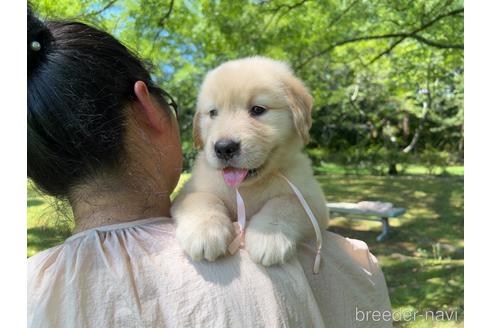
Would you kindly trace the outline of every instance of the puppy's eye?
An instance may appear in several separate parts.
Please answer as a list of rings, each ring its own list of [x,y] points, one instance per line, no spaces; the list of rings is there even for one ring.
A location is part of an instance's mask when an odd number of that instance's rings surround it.
[[[213,118],[217,116],[218,114],[218,113],[217,109],[213,109],[209,111],[209,114],[211,118]]]
[[[261,106],[253,106],[250,110],[250,115],[253,116],[258,116],[263,114],[266,110],[267,109]]]

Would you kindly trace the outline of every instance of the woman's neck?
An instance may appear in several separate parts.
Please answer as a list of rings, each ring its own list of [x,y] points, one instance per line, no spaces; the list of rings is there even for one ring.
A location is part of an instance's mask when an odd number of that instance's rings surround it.
[[[128,222],[140,219],[155,217],[170,217],[170,203],[169,191],[150,191],[139,188],[121,188],[121,185],[113,185],[112,188],[104,188],[99,184],[93,184],[93,186],[85,186],[77,189],[77,191],[71,199],[71,203],[75,219],[75,228],[74,233],[80,232],[85,230],[102,226]],[[100,188],[95,189],[96,185]]]

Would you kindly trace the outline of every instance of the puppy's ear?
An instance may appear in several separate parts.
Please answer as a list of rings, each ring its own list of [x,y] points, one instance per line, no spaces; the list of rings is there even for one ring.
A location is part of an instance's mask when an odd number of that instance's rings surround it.
[[[295,128],[305,144],[307,144],[309,140],[309,130],[312,124],[311,113],[313,99],[308,90],[300,80],[292,76],[286,80],[287,94],[289,105],[293,114],[293,119]]]
[[[194,117],[193,122],[193,144],[196,149],[200,150],[204,147],[203,142],[201,137],[200,124],[200,113],[197,111]]]

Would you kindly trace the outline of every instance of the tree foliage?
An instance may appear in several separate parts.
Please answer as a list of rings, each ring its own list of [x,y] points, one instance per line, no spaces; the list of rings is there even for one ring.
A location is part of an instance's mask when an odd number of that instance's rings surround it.
[[[175,97],[181,108],[184,152],[191,155],[191,123],[199,84],[207,71],[226,60],[253,55],[263,55],[287,61],[310,88],[314,97],[312,140],[307,148],[315,161],[341,161],[347,164],[385,163],[390,166],[413,159],[424,160],[428,154],[442,153],[447,161],[460,162],[463,158],[463,44],[464,12],[463,1],[449,0],[381,0],[377,1],[361,0],[252,0],[246,1],[216,0],[49,0],[37,0],[32,3],[41,16],[51,19],[74,19],[86,22],[108,31],[155,65],[154,78]]]

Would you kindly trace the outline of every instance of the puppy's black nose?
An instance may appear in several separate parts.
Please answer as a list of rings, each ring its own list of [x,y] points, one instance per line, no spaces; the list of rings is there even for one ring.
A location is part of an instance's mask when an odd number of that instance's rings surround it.
[[[225,160],[230,160],[233,156],[238,154],[240,149],[240,143],[229,139],[221,139],[216,142],[214,146],[215,152],[218,158]]]

